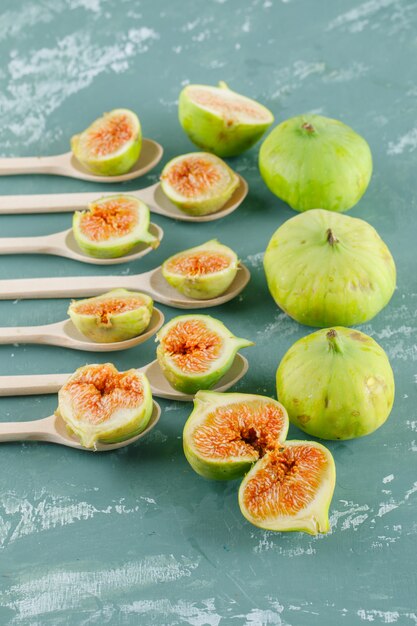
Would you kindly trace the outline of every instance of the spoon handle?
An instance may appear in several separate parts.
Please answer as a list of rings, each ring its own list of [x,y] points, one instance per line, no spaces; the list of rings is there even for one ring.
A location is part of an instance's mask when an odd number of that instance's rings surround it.
[[[0,345],[19,343],[29,343],[33,344],[42,343],[48,343],[48,339],[50,339],[57,336],[55,330],[62,326],[60,324],[51,324],[47,325],[43,325],[30,327],[0,327]]]
[[[58,155],[56,156],[36,157],[0,158],[0,176],[16,175],[21,174],[41,174],[58,173],[61,168],[61,160],[63,155]]]
[[[0,376],[0,396],[18,396],[42,394],[50,394],[57,393],[72,374],[51,374],[29,375],[5,376]]]
[[[111,289],[122,287],[136,290],[140,289],[138,282],[139,276],[132,275],[128,276],[101,276],[79,277],[65,277],[0,280],[0,300],[15,299],[29,299],[79,297],[99,295]]]
[[[54,426],[54,416],[50,416],[39,420],[19,422],[6,422],[0,423],[0,442],[7,442],[27,440],[38,441],[43,441],[48,440],[57,435]]]
[[[34,254],[38,253],[53,254],[57,253],[57,244],[59,233],[47,236],[25,237],[12,237],[0,238],[0,255],[17,254]]]

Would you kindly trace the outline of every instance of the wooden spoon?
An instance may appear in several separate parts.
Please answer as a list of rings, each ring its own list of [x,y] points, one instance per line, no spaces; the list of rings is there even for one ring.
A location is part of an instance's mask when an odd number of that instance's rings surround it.
[[[0,158],[0,176],[4,176],[26,174],[46,174],[62,176],[96,182],[111,183],[131,180],[140,177],[156,166],[161,159],[163,154],[163,149],[161,145],[153,140],[147,139],[143,139],[141,152],[139,158],[130,171],[125,174],[116,176],[102,176],[94,174],[82,166],[82,165],[75,157],[71,151],[60,155],[43,157]]]
[[[74,237],[72,229],[68,229],[60,232],[45,236],[27,237],[15,237],[0,238],[0,255],[25,254],[46,254],[64,257],[86,263],[100,265],[111,265],[129,262],[141,258],[150,252],[154,249],[147,243],[139,243],[127,254],[123,256],[114,258],[98,258],[90,256],[83,252],[79,247]],[[158,225],[151,223],[149,230],[160,242],[163,238],[164,232]]]
[[[95,352],[106,352],[124,350],[135,346],[144,342],[156,333],[160,329],[164,322],[164,317],[160,309],[154,308],[148,328],[141,334],[133,338],[123,341],[108,343],[100,343],[91,341],[80,333],[70,319],[46,325],[29,327],[6,327],[0,328],[0,345],[13,344],[38,344],[59,346],[79,350]]]
[[[27,441],[41,441],[54,443],[74,448],[91,452],[99,452],[108,451],[123,447],[128,445],[147,435],[155,426],[160,418],[161,410],[159,405],[154,400],[153,405],[153,412],[149,423],[144,431],[134,437],[124,441],[116,443],[108,444],[97,443],[95,447],[90,449],[82,446],[76,437],[71,436],[67,431],[65,423],[61,418],[54,415],[38,420],[22,422],[10,422],[0,423],[0,442]]]
[[[0,197],[0,214],[19,214],[65,212],[85,209],[89,203],[95,201],[102,196],[100,192],[88,192],[86,193],[56,194],[28,195],[12,195]],[[127,191],[125,195],[131,195],[137,197],[148,205],[151,212],[178,220],[194,222],[206,222],[219,219],[235,211],[245,198],[248,192],[248,183],[239,175],[240,184],[224,207],[215,213],[203,216],[194,216],[184,213],[169,200],[162,190],[160,182],[141,190]]]
[[[161,265],[153,270],[141,274],[116,276],[71,277],[62,277],[0,280],[0,300],[11,299],[58,298],[94,296],[113,289],[122,287],[136,291],[142,291],[148,294],[154,301],[178,308],[198,309],[216,306],[224,303],[234,298],[245,288],[250,278],[250,271],[240,262],[236,277],[228,289],[221,295],[215,298],[204,300],[198,300],[189,298],[180,293],[167,283],[162,274]]]
[[[53,374],[5,376],[0,376],[0,396],[16,396],[57,393],[69,378],[71,374]],[[145,366],[136,370],[145,374],[149,381],[151,388],[152,394],[161,398],[180,401],[189,401],[193,399],[193,395],[187,395],[175,390],[167,381],[156,359]],[[231,367],[213,389],[216,391],[224,391],[228,389],[245,375],[248,369],[248,363],[247,359],[238,353],[235,357],[234,361]]]

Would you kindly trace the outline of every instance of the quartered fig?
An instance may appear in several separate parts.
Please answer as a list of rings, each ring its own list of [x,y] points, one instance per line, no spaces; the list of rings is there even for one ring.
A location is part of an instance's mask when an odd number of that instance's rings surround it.
[[[271,132],[262,144],[259,155],[259,164],[260,172],[268,188],[277,196],[286,202],[295,210],[302,211],[319,208],[340,212],[348,210],[357,203],[367,189],[372,173],[372,158],[369,146],[365,140],[348,126],[339,121],[318,115],[306,114],[285,120]]]
[[[284,403],[288,411],[290,421],[308,434],[324,439],[349,439],[363,436],[373,432],[385,422],[389,415],[393,404],[395,387],[393,373],[386,353],[372,338],[357,330],[339,327],[317,331],[297,341],[285,354],[277,370],[277,392],[279,400]]]
[[[135,113],[127,109],[115,109],[94,121],[91,126],[79,134],[72,137],[71,142],[71,148],[75,156],[82,165],[96,174],[106,176],[114,176],[123,174],[129,171],[139,158],[142,144],[141,126],[138,118]]]
[[[68,313],[76,328],[86,337],[92,341],[104,343],[120,342],[140,335],[149,325],[153,310],[153,300],[148,295],[138,292],[134,292],[119,288],[96,297],[71,302]]]
[[[224,293],[232,283],[236,276],[238,269],[238,257],[232,249],[213,239],[201,245],[182,251],[167,259],[162,266],[162,274],[169,284],[188,297],[201,300],[214,298]]]
[[[149,232],[150,212],[148,206],[136,197],[127,195],[117,195],[113,196],[107,196],[89,204],[87,210],[75,212],[73,219],[73,234],[80,249],[87,255],[98,258],[117,258],[126,254],[139,243],[146,243],[155,249],[159,244],[158,239]]]
[[[274,118],[269,110],[255,101],[230,90],[225,82],[220,82],[218,87],[203,85],[188,85],[181,91],[179,99],[179,119],[182,127],[193,143],[203,149],[222,157],[226,157],[238,155],[251,147],[258,141],[273,122]]]
[[[212,154],[197,152],[183,155],[172,159],[164,168],[161,175],[161,183],[164,193],[176,206],[189,215],[200,216],[215,213],[225,205],[239,186],[240,182],[236,173],[223,161]]]
[[[114,443],[127,440],[142,432],[146,427],[152,415],[153,405],[151,390],[146,376],[134,369],[123,372],[119,372],[112,363],[88,365],[77,369],[58,393],[58,407],[56,414],[64,420],[69,431],[80,439],[81,444],[87,448],[93,448],[96,442],[105,443]]]
[[[239,491],[239,505],[242,513],[249,522],[263,529],[274,531],[302,531],[310,534],[325,533],[330,530],[328,512],[335,486],[335,466],[333,458],[329,450],[317,442],[290,440],[266,453],[252,468],[242,481]]]
[[[199,474],[207,478],[222,480],[233,479],[245,474],[256,461],[285,440],[288,429],[288,418],[285,408],[278,402],[270,398],[253,394],[233,393],[219,393],[208,391],[200,391],[195,395],[194,408],[185,425],[183,433],[183,443],[185,456],[194,470]]]
[[[363,323],[373,318],[389,301],[395,289],[396,269],[391,253],[374,228],[365,221],[316,208],[288,220],[274,233],[268,245],[264,258],[264,267],[270,292],[279,307],[298,322],[311,326],[324,327],[335,325],[349,326]]]
[[[253,345],[251,341],[236,337],[219,321],[207,315],[190,314],[175,317],[158,332],[157,339],[160,343],[157,349],[157,358],[162,371],[172,387],[185,394],[193,394],[202,389],[209,389],[215,385],[231,367],[239,349]]]

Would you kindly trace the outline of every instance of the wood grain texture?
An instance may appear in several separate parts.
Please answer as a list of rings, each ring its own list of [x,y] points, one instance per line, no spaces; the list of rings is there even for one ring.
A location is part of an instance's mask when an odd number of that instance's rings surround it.
[[[163,165],[172,157],[194,149],[178,124],[176,101],[181,87],[190,81],[214,84],[224,79],[231,87],[262,102],[273,111],[277,122],[308,110],[341,119],[367,138],[374,156],[374,173],[367,194],[348,214],[369,220],[392,250],[398,269],[398,289],[387,308],[360,329],[374,337],[388,352],[396,376],[397,394],[392,416],[378,432],[361,440],[329,444],[337,464],[337,485],[331,509],[332,534],[322,537],[264,532],[246,524],[237,507],[237,484],[214,484],[195,475],[182,454],[181,430],[191,408],[181,402],[161,401],[162,417],[156,428],[142,442],[102,456],[42,443],[3,444],[0,457],[0,623],[39,626],[62,624],[258,626],[417,625],[415,549],[417,536],[416,304],[417,286],[415,266],[417,123],[416,52],[417,4],[414,0],[240,0],[198,0],[179,2],[150,2],[98,0],[3,0],[0,21],[0,149],[2,157],[66,153],[70,137],[104,112],[123,105],[139,113],[145,135],[164,145]],[[236,387],[240,391],[274,395],[274,373],[281,357],[293,342],[310,331],[279,312],[268,293],[262,267],[262,253],[276,228],[295,213],[272,195],[259,178],[256,147],[229,164],[249,181],[250,193],[241,208],[221,221],[187,225],[157,216],[166,239],[152,255],[114,270],[120,277],[150,270],[171,254],[215,237],[235,249],[252,274],[252,280],[238,299],[207,312],[220,318],[235,334],[257,341],[247,353],[251,369]],[[92,354],[45,346],[0,346],[0,375],[65,372],[92,361]],[[0,278],[106,275],[105,268],[84,266],[68,259],[27,255],[1,258]],[[69,300],[0,301],[0,326],[48,324],[65,318]],[[27,176],[0,178],[0,194],[91,192],[103,186],[67,178]],[[0,237],[47,235],[71,227],[71,214],[0,216]],[[54,413],[56,397],[0,398],[1,421],[37,419]],[[95,363],[112,360],[119,369],[142,366],[154,358],[154,345],[150,342],[125,352],[94,356]],[[106,187],[107,192],[138,189],[138,180]],[[143,188],[157,182],[158,168],[139,180]],[[168,321],[179,312],[162,307]],[[301,437],[295,427],[289,436]]]

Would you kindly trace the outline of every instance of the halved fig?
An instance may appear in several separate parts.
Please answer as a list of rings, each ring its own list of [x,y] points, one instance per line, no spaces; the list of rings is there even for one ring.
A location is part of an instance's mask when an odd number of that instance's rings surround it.
[[[270,531],[301,531],[314,535],[328,532],[330,528],[328,516],[328,512],[335,485],[335,466],[333,458],[329,450],[317,442],[290,440],[266,453],[252,468],[242,481],[239,491],[239,505],[242,513],[247,520],[256,526]]]
[[[123,174],[129,171],[138,159],[141,151],[142,141],[141,128],[139,120],[135,113],[127,109],[115,109],[94,121],[87,129],[71,138],[71,148],[75,156],[82,165],[96,174],[106,176],[114,176]]]
[[[217,212],[226,204],[240,184],[237,174],[223,161],[214,155],[202,152],[197,152],[179,156],[171,160],[164,168],[161,175],[161,186],[166,196],[184,212],[191,215],[200,216]]]
[[[92,341],[104,343],[120,342],[140,335],[149,325],[153,310],[153,300],[148,295],[138,292],[134,292],[119,288],[96,297],[71,302],[68,313],[76,328],[85,336]]]
[[[157,339],[160,343],[157,349],[157,358],[160,366],[165,376],[173,388],[185,394],[193,394],[202,389],[209,389],[215,385],[232,366],[235,356],[240,348],[251,346],[253,342],[240,338],[235,337],[221,322],[207,315],[195,314],[190,314],[175,317],[158,332]]]
[[[225,82],[220,82],[218,87],[203,85],[188,85],[181,91],[179,99],[179,121],[192,142],[201,148],[222,157],[234,156],[240,154],[255,144],[274,121],[272,113],[265,107],[253,100],[230,90]]]
[[[214,298],[224,293],[232,283],[236,276],[238,269],[238,257],[232,249],[213,239],[201,245],[180,252],[167,259],[162,266],[162,274],[169,284],[188,297],[201,300]]]
[[[98,258],[115,258],[123,256],[139,243],[145,243],[154,248],[158,247],[159,243],[158,239],[149,232],[150,214],[148,206],[136,197],[127,195],[116,195],[114,196],[107,196],[89,204],[87,210],[75,212],[73,218],[73,234],[80,249],[87,255]]]
[[[279,402],[267,397],[253,394],[235,393],[220,393],[208,391],[200,391],[195,395],[194,408],[185,425],[183,433],[183,444],[185,456],[192,467],[198,474],[210,479],[226,480],[236,478],[245,474],[255,462],[284,441],[287,435],[289,422],[286,410]]]
[[[55,414],[64,420],[69,431],[80,439],[81,444],[87,448],[93,448],[96,442],[105,443],[114,443],[127,440],[137,435],[145,429],[152,415],[153,405],[151,389],[146,376],[134,369],[123,372],[119,372],[112,363],[87,365],[76,370],[58,393],[58,408]]]

